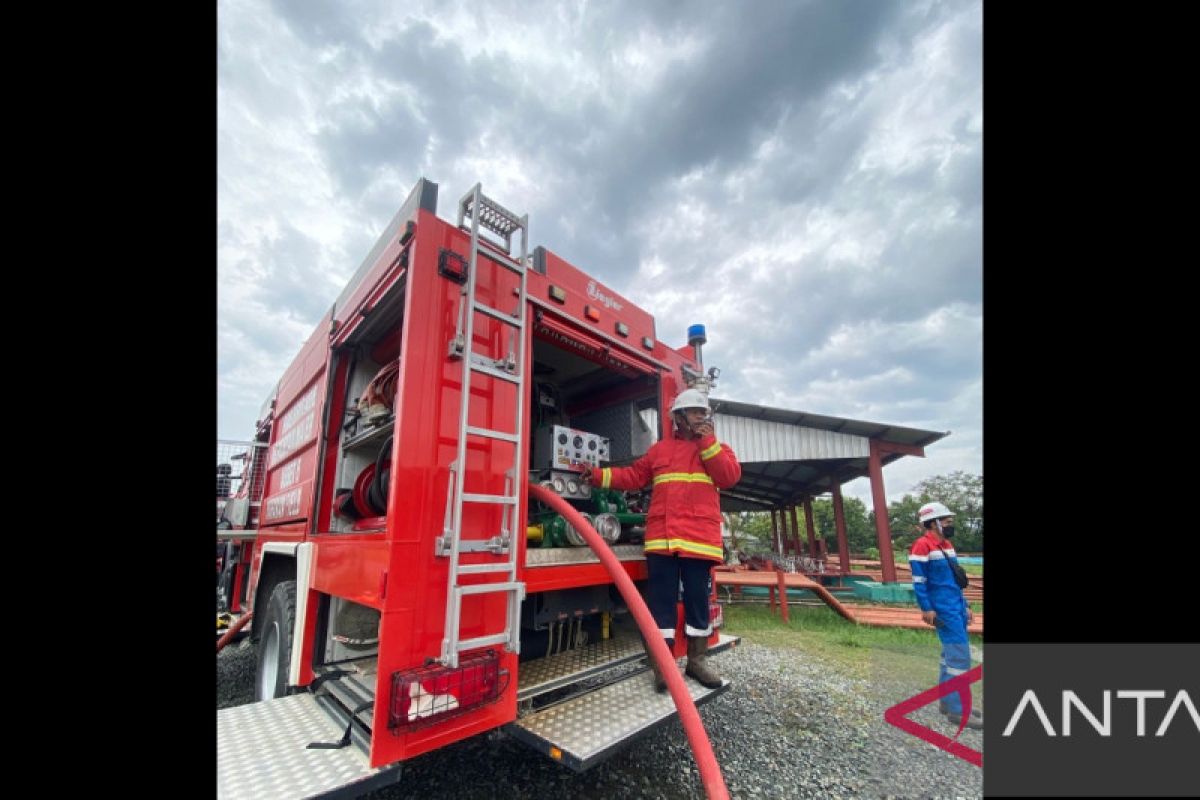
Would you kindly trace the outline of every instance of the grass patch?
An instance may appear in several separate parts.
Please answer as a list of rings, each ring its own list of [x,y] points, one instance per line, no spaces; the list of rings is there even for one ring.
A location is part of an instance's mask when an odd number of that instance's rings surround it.
[[[981,577],[983,576],[983,564],[966,564],[959,562],[961,566],[968,575],[973,575]]]
[[[851,623],[828,608],[801,606],[789,608],[789,622],[785,624],[780,616],[764,606],[744,605],[724,605],[725,632],[742,636],[746,641],[774,648],[794,649],[837,664],[856,677],[876,679],[881,678],[916,684],[928,683],[931,675],[935,675],[942,646],[933,629],[925,630],[875,627]],[[971,644],[982,645],[981,637],[972,634]]]

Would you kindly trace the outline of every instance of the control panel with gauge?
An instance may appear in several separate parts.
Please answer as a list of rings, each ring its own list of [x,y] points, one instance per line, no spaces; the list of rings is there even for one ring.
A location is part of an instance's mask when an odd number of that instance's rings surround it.
[[[602,462],[609,462],[609,439],[589,432],[560,425],[554,425],[539,432],[536,444],[532,468],[542,484],[561,496],[570,499],[588,499],[591,495],[591,486],[579,476],[583,463],[598,468]]]
[[[585,463],[597,468],[602,461],[607,462],[609,458],[609,439],[588,432],[554,424],[550,430],[552,443],[549,463],[536,463],[537,468],[578,472]]]

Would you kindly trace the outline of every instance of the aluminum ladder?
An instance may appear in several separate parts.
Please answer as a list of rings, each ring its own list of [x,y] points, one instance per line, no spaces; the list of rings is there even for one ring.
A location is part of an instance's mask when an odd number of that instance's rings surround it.
[[[519,615],[526,585],[517,580],[517,543],[515,536],[521,499],[518,495],[523,467],[522,436],[525,423],[525,344],[528,241],[528,214],[519,217],[484,195],[478,182],[459,202],[458,228],[470,217],[470,250],[467,278],[462,287],[456,334],[449,344],[448,358],[462,360],[461,397],[456,460],[452,462],[443,534],[436,542],[436,556],[449,558],[448,586],[445,624],[440,661],[448,667],[457,667],[459,653],[484,646],[503,643],[509,652],[519,652]],[[505,473],[505,494],[497,495],[464,492],[464,477],[468,436],[513,442],[513,464]],[[471,426],[468,422],[472,373],[478,373],[515,385],[516,394],[514,423],[512,432]],[[465,640],[459,637],[463,596],[505,592],[507,599],[506,630]],[[475,292],[481,255],[521,277],[516,310],[511,313],[479,302]],[[476,314],[482,314],[510,326],[508,355],[498,360],[474,351],[472,346]],[[487,539],[462,538],[463,507],[465,503],[501,505],[501,532]],[[460,554],[485,551],[507,557],[502,562],[460,565]],[[483,573],[504,573],[500,581],[460,586],[460,576]],[[480,225],[505,240],[505,254],[486,245],[480,237]],[[520,230],[520,257],[511,256],[513,234]]]

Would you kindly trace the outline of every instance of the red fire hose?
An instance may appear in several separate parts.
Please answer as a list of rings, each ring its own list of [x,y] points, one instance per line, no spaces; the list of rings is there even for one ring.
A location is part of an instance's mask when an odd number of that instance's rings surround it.
[[[247,612],[238,619],[221,638],[217,640],[216,651],[219,653],[223,648],[251,619],[253,612]]]
[[[729,796],[718,764],[695,705],[658,628],[640,594],[616,557],[606,543],[582,515],[552,491],[531,482],[528,487],[530,495],[560,514],[582,535],[608,571],[633,615],[664,678],[678,711],[693,752],[707,796],[711,800],[728,800]]]

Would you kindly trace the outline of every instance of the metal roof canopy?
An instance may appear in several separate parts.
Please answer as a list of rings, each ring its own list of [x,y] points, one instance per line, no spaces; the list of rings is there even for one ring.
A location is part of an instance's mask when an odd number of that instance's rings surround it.
[[[905,455],[923,455],[923,448],[945,437],[950,433],[775,408],[713,397],[712,401],[717,438],[731,446],[742,466],[742,478],[732,489],[720,491],[722,511],[764,511],[791,506],[832,491],[833,487],[861,477],[869,477],[871,441],[881,450],[881,463],[885,465]]]

